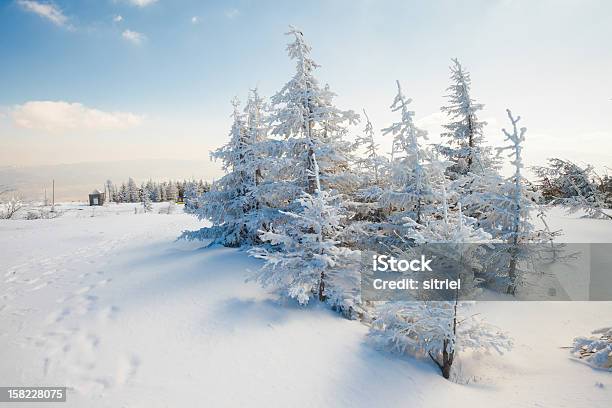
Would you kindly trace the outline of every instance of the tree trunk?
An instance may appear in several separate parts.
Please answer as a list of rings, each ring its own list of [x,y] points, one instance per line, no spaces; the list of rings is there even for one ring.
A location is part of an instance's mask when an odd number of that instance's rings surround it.
[[[325,280],[324,282],[325,276],[325,274],[322,270],[320,277],[320,279],[318,291],[318,295],[319,301],[324,302],[326,299],[326,297],[324,293],[325,291]]]
[[[442,374],[445,379],[449,379],[450,377],[451,368],[453,363],[454,357],[454,351],[450,352],[447,351],[449,340],[444,340],[444,349],[442,354],[443,360],[441,370],[442,368]]]
[[[469,115],[468,120],[468,126],[469,134],[468,145],[470,149],[468,159],[468,172],[470,172],[472,167],[473,161],[473,151],[474,147],[473,132],[474,134],[473,128],[473,124],[471,115]]]
[[[507,294],[513,295],[514,297],[516,289],[517,273],[516,268],[517,270],[517,255],[514,247],[511,251],[511,257],[509,265],[509,269],[508,273],[509,283],[507,290]]]
[[[314,161],[314,150],[311,145],[308,148],[308,158],[307,169],[310,174],[307,175],[308,180],[307,191],[310,194],[314,194],[317,188],[316,181],[316,175],[314,174],[315,170]]]

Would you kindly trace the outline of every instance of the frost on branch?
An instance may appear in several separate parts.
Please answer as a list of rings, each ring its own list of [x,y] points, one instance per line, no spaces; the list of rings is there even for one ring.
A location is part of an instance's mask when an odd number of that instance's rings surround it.
[[[394,213],[392,218],[397,220],[408,217],[420,224],[424,206],[432,202],[432,190],[427,163],[431,154],[422,147],[422,140],[427,140],[427,133],[414,125],[414,112],[407,108],[412,99],[404,97],[399,81],[397,81],[397,93],[390,110],[401,113],[400,120],[383,130],[383,134],[391,134],[393,138],[390,168],[389,172],[391,177],[390,188],[383,193],[380,200],[381,206],[387,207]]]
[[[447,145],[438,144],[436,147],[440,153],[453,163],[449,168],[448,173],[453,180],[470,173],[482,173],[487,169],[496,165],[489,148],[485,147],[483,130],[487,123],[478,119],[477,114],[485,107],[471,98],[471,83],[470,74],[465,70],[457,59],[453,59],[451,68],[451,84],[447,89],[448,104],[440,109],[448,115],[451,121],[444,126],[445,132],[441,135],[447,139]]]
[[[228,246],[239,246],[251,243],[256,239],[256,232],[259,227],[257,210],[258,206],[256,191],[258,180],[261,176],[260,162],[256,158],[256,144],[265,138],[265,132],[260,129],[260,117],[254,117],[252,111],[245,114],[239,110],[239,102],[237,98],[232,101],[233,109],[233,121],[228,144],[211,153],[211,157],[221,161],[226,174],[212,185],[209,191],[200,196],[195,203],[190,196],[189,208],[199,219],[212,221],[212,227],[206,227],[196,232],[185,232],[182,237],[188,239],[213,239],[213,243],[218,243]],[[254,90],[248,104],[259,104],[260,100],[258,94]],[[256,109],[249,106],[248,109]],[[257,123],[252,122],[256,119]]]
[[[539,200],[537,192],[530,188],[528,180],[523,176],[523,159],[522,154],[526,131],[526,127],[518,128],[520,117],[514,117],[509,109],[507,114],[512,126],[510,131],[503,129],[507,146],[498,148],[498,153],[507,152],[514,170],[513,174],[504,180],[502,184],[495,189],[480,195],[490,210],[487,214],[486,222],[495,233],[493,237],[500,240],[504,244],[496,246],[494,252],[489,254],[488,273],[500,281],[500,285],[505,285],[507,294],[516,294],[516,289],[523,283],[525,274],[532,272],[530,268],[533,264],[532,260],[546,256],[541,250],[543,246],[534,244],[551,243],[556,233],[546,229],[542,230],[536,229],[532,219],[536,215],[542,217],[545,224],[544,215],[537,204]]]
[[[464,303],[442,302],[430,301],[432,302],[405,302],[389,303],[382,308],[372,326],[370,336],[375,343],[391,351],[408,354],[419,357],[430,357],[440,368],[445,378],[450,378],[452,364],[459,353],[468,350],[487,352],[493,351],[501,354],[512,347],[512,342],[500,329],[484,322],[476,315],[466,315],[462,311],[468,306]]]
[[[379,344],[394,351],[422,357],[429,356],[441,370],[442,374],[445,378],[450,378],[452,365],[458,353],[463,350],[488,351],[492,350],[500,352],[511,347],[511,341],[496,328],[473,316],[463,314],[468,303],[459,302],[459,289],[456,289],[453,301],[439,301],[433,300],[398,302],[390,302],[379,308],[369,335]],[[448,206],[445,183],[441,183],[440,208],[442,213],[441,217],[431,212],[420,224],[410,219],[408,224],[411,228],[406,236],[409,244],[401,250],[399,255],[406,259],[412,259],[414,251],[420,250],[418,244],[444,244],[427,247],[439,251],[435,254],[439,264],[441,259],[449,260],[462,282],[462,294],[476,291],[478,281],[472,274],[481,267],[478,252],[480,248],[479,244],[492,241],[490,234],[474,227],[475,220],[463,215],[460,204],[456,211],[451,211]]]
[[[6,191],[0,191],[0,219],[10,219],[14,217],[16,213],[20,211],[24,206],[23,202],[19,194],[10,192],[12,191],[7,189]]]
[[[293,41],[287,47],[289,57],[296,62],[296,72],[289,82],[285,84],[281,90],[271,98],[272,107],[270,119],[272,136],[277,136],[288,142],[285,146],[284,155],[293,161],[293,166],[287,168],[287,172],[281,175],[283,180],[295,183],[305,192],[313,194],[317,188],[315,181],[314,157],[316,156],[319,168],[320,177],[323,188],[344,191],[353,190],[358,181],[357,177],[351,174],[349,166],[353,145],[345,140],[348,125],[355,124],[359,118],[352,110],[344,111],[334,106],[333,101],[335,95],[327,85],[321,86],[314,74],[319,65],[310,57],[311,47],[306,43],[302,32],[293,26],[287,34],[293,37]]]
[[[572,353],[575,357],[584,361],[591,366],[612,371],[612,327],[606,327],[592,332],[596,336],[586,337],[579,337],[575,339],[572,349]]]
[[[266,262],[254,278],[266,286],[271,286],[277,289],[282,295],[297,299],[300,304],[306,304],[313,296],[322,301],[331,301],[333,305],[348,313],[358,305],[359,274],[356,265],[359,260],[359,253],[342,246],[338,239],[343,227],[341,222],[344,215],[337,196],[333,196],[329,192],[317,190],[313,195],[305,193],[297,200],[301,208],[300,212],[282,212],[290,221],[282,223],[278,229],[272,226],[271,230],[260,233],[262,241],[270,243],[271,247],[261,246],[249,250],[251,255]]]
[[[583,168],[568,160],[553,158],[548,160],[548,166],[537,166],[533,168],[539,179],[539,187],[545,199],[549,200],[554,205],[560,205],[566,207],[569,213],[583,211],[586,218],[605,219],[612,220],[612,216],[604,210],[612,208],[606,201],[606,196],[604,179],[600,178],[595,172],[592,166],[588,165]]]

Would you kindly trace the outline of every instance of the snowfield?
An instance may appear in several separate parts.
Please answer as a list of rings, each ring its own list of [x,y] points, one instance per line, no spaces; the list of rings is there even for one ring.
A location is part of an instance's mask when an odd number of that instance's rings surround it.
[[[182,230],[201,228],[201,223],[180,211],[169,215],[156,213],[134,214],[135,203],[92,208],[67,203],[60,218],[35,220],[0,220],[0,386],[69,386],[66,407],[231,407],[254,406],[285,407],[612,407],[612,373],[594,369],[571,358],[568,348],[574,337],[588,335],[592,330],[612,324],[612,302],[482,302],[475,307],[490,321],[507,331],[514,340],[514,350],[501,356],[462,355],[455,367],[460,384],[445,380],[431,361],[403,357],[376,350],[366,339],[368,328],[359,322],[346,320],[318,303],[301,308],[292,302],[281,303],[257,284],[245,281],[259,263],[237,249],[205,248],[205,243],[175,241]],[[564,228],[566,242],[612,242],[612,222],[580,219],[552,209],[549,220],[552,228]]]

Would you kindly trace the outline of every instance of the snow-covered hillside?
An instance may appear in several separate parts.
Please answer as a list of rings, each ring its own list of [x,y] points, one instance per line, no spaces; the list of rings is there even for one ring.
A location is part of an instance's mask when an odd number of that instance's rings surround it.
[[[244,281],[260,263],[236,249],[206,248],[202,242],[175,241],[182,230],[199,228],[201,224],[187,214],[134,214],[135,203],[96,208],[71,205],[60,218],[41,220],[0,220],[0,385],[68,385],[67,407],[201,407],[276,406],[355,407],[359,406],[428,407],[454,406],[477,407],[609,407],[612,403],[612,373],[593,369],[570,358],[567,348],[574,337],[586,335],[594,329],[612,324],[612,302],[485,302],[476,306],[490,322],[506,329],[514,340],[514,350],[503,356],[464,355],[457,366],[463,385],[443,379],[431,361],[395,356],[376,350],[366,341],[367,327],[359,322],[346,320],[315,302],[303,308],[293,303],[282,304],[257,284]],[[551,227],[565,229],[565,242],[612,242],[612,223],[567,216],[554,208],[549,219]]]

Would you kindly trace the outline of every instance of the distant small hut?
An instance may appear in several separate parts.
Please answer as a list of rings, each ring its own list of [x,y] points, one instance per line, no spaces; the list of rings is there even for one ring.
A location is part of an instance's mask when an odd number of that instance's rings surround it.
[[[89,205],[92,206],[101,206],[104,204],[105,198],[105,193],[100,191],[100,190],[95,189],[92,193],[89,194]]]

